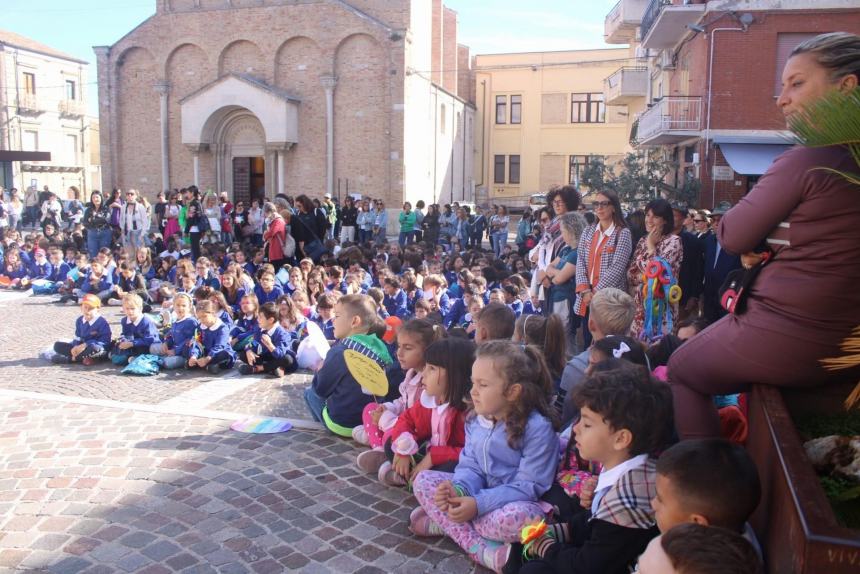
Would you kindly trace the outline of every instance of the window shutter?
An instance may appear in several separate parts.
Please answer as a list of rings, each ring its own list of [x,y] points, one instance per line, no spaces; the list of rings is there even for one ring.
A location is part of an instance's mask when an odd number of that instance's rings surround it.
[[[776,69],[776,75],[774,91],[774,96],[778,98],[782,89],[782,73],[792,50],[804,41],[818,35],[820,33],[777,33],[777,40]]]

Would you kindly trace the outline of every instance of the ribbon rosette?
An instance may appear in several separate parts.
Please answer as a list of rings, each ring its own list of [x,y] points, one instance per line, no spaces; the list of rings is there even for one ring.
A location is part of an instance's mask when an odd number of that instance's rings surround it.
[[[392,450],[397,454],[404,456],[412,456],[418,452],[419,446],[411,433],[405,432],[398,437],[392,444]]]
[[[529,551],[534,543],[547,535],[548,527],[544,519],[539,521],[539,522],[525,526],[521,531],[520,536],[523,547],[522,555],[527,561]]]

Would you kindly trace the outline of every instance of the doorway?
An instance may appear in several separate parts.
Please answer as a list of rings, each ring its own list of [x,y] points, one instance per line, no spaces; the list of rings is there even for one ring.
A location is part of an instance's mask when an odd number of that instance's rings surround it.
[[[263,157],[233,157],[233,202],[243,201],[246,205],[250,206],[251,201],[256,199],[262,203],[262,200],[265,196],[265,161]]]

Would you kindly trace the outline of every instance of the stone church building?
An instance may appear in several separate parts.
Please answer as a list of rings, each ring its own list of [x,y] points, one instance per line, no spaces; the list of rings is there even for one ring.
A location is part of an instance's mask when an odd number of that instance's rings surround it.
[[[473,88],[468,47],[457,44],[456,13],[442,5],[441,0],[156,0],[156,13],[111,46],[97,47],[103,188],[136,188],[151,198],[159,190],[197,184],[202,190],[227,191],[235,200],[279,193],[320,197],[327,191],[343,198],[346,193],[386,199],[388,209],[399,210],[400,202],[473,200]]]

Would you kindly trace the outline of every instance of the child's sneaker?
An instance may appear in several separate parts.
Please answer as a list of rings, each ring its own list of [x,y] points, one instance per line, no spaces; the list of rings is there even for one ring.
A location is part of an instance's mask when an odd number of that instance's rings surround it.
[[[87,367],[91,366],[95,363],[94,359],[90,358],[91,357],[87,357],[82,359],[81,363],[82,365]]]
[[[382,465],[387,462],[386,456],[383,450],[372,449],[362,452],[357,456],[356,463],[359,469],[366,473],[370,474],[377,473]]]
[[[221,369],[220,365],[214,363],[210,363],[206,368],[207,372],[211,374],[219,374],[222,369]]]
[[[378,473],[378,477],[379,481],[388,486],[403,486],[407,485],[407,480],[397,473],[394,469],[392,463],[386,460],[380,467]]]
[[[69,357],[62,355],[56,354],[51,357],[51,362],[55,364],[69,364],[71,361]]]
[[[417,536],[426,537],[437,537],[444,536],[444,532],[440,526],[427,515],[423,508],[419,506],[411,512],[409,520],[409,530]]]
[[[284,369],[279,367],[272,372],[273,377],[278,378],[283,378],[285,374]]]
[[[108,307],[109,306],[121,306],[123,302],[119,299],[115,298],[109,298],[107,302]]]
[[[370,444],[369,436],[366,430],[362,424],[353,428],[352,433],[353,440],[358,443],[366,446]]]
[[[251,366],[246,363],[243,363],[239,365],[238,370],[241,375],[249,375],[254,374],[254,367]]]
[[[500,573],[502,572],[508,560],[511,550],[511,544],[502,544],[498,545],[487,543],[485,547],[480,550],[474,557],[479,564],[495,572]]]

